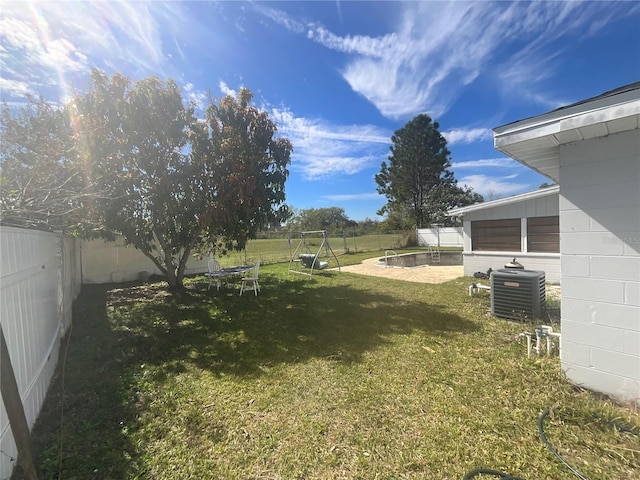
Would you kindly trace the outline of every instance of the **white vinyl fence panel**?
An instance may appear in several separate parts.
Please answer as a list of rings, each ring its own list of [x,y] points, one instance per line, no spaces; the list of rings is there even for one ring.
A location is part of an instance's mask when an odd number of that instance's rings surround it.
[[[3,227],[0,230],[0,318],[29,428],[33,426],[45,398],[48,387],[58,361],[60,339],[71,323],[71,306],[80,289],[80,263],[76,240],[52,233]],[[0,479],[8,479],[16,462],[17,451],[3,402],[0,411]]]
[[[417,229],[418,246],[456,247],[464,247],[463,228],[461,227],[433,227],[431,228]]]
[[[117,283],[139,280],[145,278],[150,274],[160,274],[160,271],[151,260],[144,255],[141,251],[130,245],[126,245],[122,238],[118,238],[114,243],[101,240],[81,241],[83,283],[88,284]],[[199,260],[192,256],[188,262],[186,272],[188,274],[203,273],[207,271],[208,257]]]
[[[61,313],[62,317],[62,334],[66,333],[71,324],[73,301],[78,297],[81,288],[82,270],[80,244],[80,240],[74,237],[68,236],[62,236],[62,247],[59,272],[59,297],[62,307]]]

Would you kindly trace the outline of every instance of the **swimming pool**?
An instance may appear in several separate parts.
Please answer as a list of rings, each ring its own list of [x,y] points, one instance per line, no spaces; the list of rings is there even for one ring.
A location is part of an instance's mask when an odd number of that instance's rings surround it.
[[[440,261],[435,263],[432,259],[432,254],[429,252],[417,252],[398,254],[388,254],[384,257],[380,258],[377,265],[389,268],[411,268],[430,265],[462,265],[462,251],[440,251]]]

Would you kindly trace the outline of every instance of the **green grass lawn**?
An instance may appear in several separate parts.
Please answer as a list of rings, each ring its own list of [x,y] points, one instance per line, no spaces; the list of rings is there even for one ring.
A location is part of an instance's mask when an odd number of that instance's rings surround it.
[[[43,478],[86,479],[461,479],[467,472],[480,467],[498,469],[526,479],[565,479],[576,478],[542,445],[537,432],[538,417],[547,408],[553,409],[545,424],[546,435],[557,450],[587,478],[637,478],[640,474],[640,443],[637,436],[621,431],[592,414],[638,429],[640,417],[633,407],[624,408],[568,384],[561,376],[557,357],[528,358],[517,334],[531,327],[488,316],[488,296],[467,297],[468,278],[434,286],[324,271],[311,278],[287,274],[286,263],[261,268],[262,294],[239,296],[237,288],[207,291],[205,278],[191,279],[187,297],[180,302],[167,294],[162,283],[143,286],[85,286],[74,310],[74,322],[62,385],[59,371],[34,431],[34,442]]]

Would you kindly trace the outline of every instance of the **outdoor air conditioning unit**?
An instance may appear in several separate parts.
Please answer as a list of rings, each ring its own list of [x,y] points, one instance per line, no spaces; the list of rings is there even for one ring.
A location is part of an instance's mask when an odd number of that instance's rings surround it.
[[[541,318],[546,305],[545,272],[539,271],[516,269],[501,269],[490,272],[491,294],[491,313],[496,316],[510,319]]]

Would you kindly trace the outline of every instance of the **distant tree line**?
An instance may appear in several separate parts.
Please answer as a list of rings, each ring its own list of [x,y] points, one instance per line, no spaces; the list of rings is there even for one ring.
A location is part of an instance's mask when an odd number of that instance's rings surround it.
[[[316,208],[302,209],[290,208],[292,215],[283,228],[285,232],[296,232],[320,230],[324,230],[333,232],[346,231],[360,235],[378,233],[385,233],[387,226],[385,221],[374,220],[367,218],[361,221],[356,221],[349,218],[343,208],[335,207],[329,207],[325,208]]]

